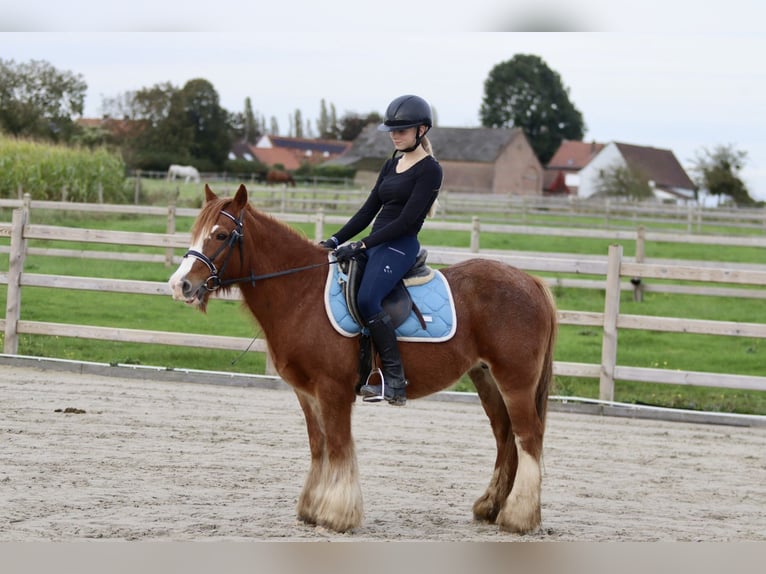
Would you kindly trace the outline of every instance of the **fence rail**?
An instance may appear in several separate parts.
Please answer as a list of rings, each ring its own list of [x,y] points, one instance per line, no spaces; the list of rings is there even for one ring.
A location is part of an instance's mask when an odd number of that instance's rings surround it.
[[[599,200],[594,198],[523,196],[470,193],[442,190],[439,197],[439,216],[444,219],[482,214],[482,219],[489,221],[518,221],[524,224],[537,216],[567,221],[569,226],[608,229],[614,229],[652,224],[686,228],[686,233],[706,233],[705,228],[714,226],[759,235],[766,235],[766,207],[749,208],[707,207],[694,203],[673,205],[648,202],[629,202],[610,199]],[[319,211],[347,214],[357,208],[365,199],[368,190],[342,187],[301,186],[297,188],[278,188],[255,184],[247,184],[251,200],[260,207],[285,213],[313,214]],[[95,212],[161,214],[172,207],[129,205],[81,204],[64,201],[31,201],[28,193],[22,199],[0,199],[0,207],[19,208],[25,203],[28,207],[50,209],[67,209]],[[222,193],[233,192],[237,184],[224,179]],[[175,197],[178,185],[169,182],[167,197]]]
[[[498,259],[531,272],[545,271],[603,276],[605,303],[603,313],[558,310],[561,324],[594,326],[603,329],[601,364],[589,364],[557,361],[554,366],[554,374],[600,379],[600,399],[613,401],[615,380],[684,384],[766,391],[766,377],[634,367],[617,365],[617,342],[619,329],[634,329],[766,338],[766,323],[740,323],[622,314],[619,309],[622,278],[653,278],[755,286],[761,295],[766,284],[766,269],[719,268],[630,262],[624,259],[622,245],[611,245],[606,260],[527,257],[514,254],[494,252],[490,254],[435,248],[428,254],[433,264],[449,264],[475,257]],[[240,350],[252,342],[245,338],[165,332],[21,320],[21,290],[28,287],[65,288],[169,296],[166,283],[36,274],[23,272],[28,240],[38,238],[171,249],[188,245],[188,234],[131,233],[34,225],[28,223],[29,210],[21,208],[14,211],[12,225],[0,225],[0,235],[10,236],[9,271],[0,275],[0,283],[7,285],[6,313],[0,324],[5,334],[4,349],[5,354],[18,354],[18,334],[48,335],[143,343]],[[258,338],[252,345],[251,351],[267,352],[266,342]]]
[[[707,235],[696,233],[673,233],[647,230],[640,224],[634,230],[614,229],[585,229],[581,228],[485,223],[478,217],[473,217],[470,222],[428,220],[424,227],[429,230],[464,232],[469,236],[469,253],[500,256],[504,254],[480,249],[482,233],[499,233],[597,239],[605,239],[610,241],[635,242],[635,261],[663,264],[675,264],[664,260],[650,260],[643,256],[650,243],[687,243],[766,248],[766,235]],[[188,234],[177,233],[177,217],[195,217],[200,210],[194,208],[116,205],[42,201],[32,201],[28,195],[22,200],[0,200],[0,206],[24,207],[31,212],[38,209],[67,210],[82,212],[128,214],[166,217],[166,234],[157,234],[157,247],[165,246],[164,254],[152,253],[120,253],[65,249],[29,247],[28,254],[64,257],[102,258],[120,259],[127,261],[165,262],[168,267],[178,262],[179,257],[173,250],[188,246]],[[766,298],[762,290],[722,287],[673,285],[661,283],[652,284],[623,281],[620,286],[623,291],[632,291],[638,301],[645,292],[661,292]],[[314,239],[318,241],[324,238],[326,225],[339,225],[348,220],[346,216],[328,214],[321,209],[313,213],[279,213],[278,217],[287,223],[314,224]],[[556,279],[556,286],[603,289],[603,280],[577,279]],[[57,229],[30,225],[26,236],[31,239],[52,239]],[[99,234],[95,231],[90,238],[85,231],[69,230],[66,236],[73,241],[98,241]],[[568,254],[526,253],[530,257],[548,259],[552,257],[562,259],[574,257]],[[748,210],[744,215],[762,217],[760,210]],[[711,262],[693,262],[697,266],[714,266],[719,264]],[[645,212],[663,206],[647,207],[633,206]],[[747,268],[766,269],[766,265],[748,265]],[[0,236],[9,234],[9,230],[0,226]],[[9,251],[8,247],[0,244],[0,253]],[[495,202],[508,202],[512,199],[495,198]],[[446,264],[458,261],[454,258],[442,262]],[[578,267],[572,273],[584,273]],[[573,256],[580,261],[587,256]],[[673,212],[679,208],[664,208]],[[729,267],[740,267],[735,262]],[[597,258],[605,261],[605,255]]]

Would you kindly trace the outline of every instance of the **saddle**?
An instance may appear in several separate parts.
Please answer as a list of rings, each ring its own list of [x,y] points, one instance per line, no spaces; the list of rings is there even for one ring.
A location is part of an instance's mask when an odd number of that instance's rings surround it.
[[[396,286],[382,301],[382,308],[391,318],[393,327],[397,328],[404,323],[411,313],[414,313],[423,329],[428,329],[424,317],[412,299],[407,286],[426,282],[432,278],[433,270],[426,265],[427,250],[421,249],[416,258],[415,263]],[[342,273],[347,277],[346,281],[341,282],[341,287],[350,315],[359,325],[364,326],[364,321],[359,312],[357,302],[357,295],[367,260],[366,255],[362,254],[354,258],[338,264]]]

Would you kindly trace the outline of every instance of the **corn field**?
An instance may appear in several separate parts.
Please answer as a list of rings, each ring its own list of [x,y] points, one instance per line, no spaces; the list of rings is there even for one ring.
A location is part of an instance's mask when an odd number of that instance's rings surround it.
[[[0,135],[0,198],[18,198],[24,192],[30,192],[34,200],[62,200],[78,202],[98,202],[123,203],[130,193],[125,177],[125,165],[120,155],[102,148],[93,150],[85,148],[75,148],[7,137]]]

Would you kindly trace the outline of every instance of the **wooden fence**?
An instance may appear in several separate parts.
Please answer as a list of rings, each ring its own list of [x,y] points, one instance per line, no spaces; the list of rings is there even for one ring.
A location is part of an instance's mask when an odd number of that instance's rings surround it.
[[[507,256],[508,252],[481,250],[481,233],[496,233],[598,239],[620,242],[635,242],[635,256],[631,261],[676,264],[671,261],[645,258],[647,246],[653,243],[689,243],[763,248],[766,253],[766,235],[706,235],[695,233],[673,233],[647,230],[642,224],[632,230],[579,228],[485,223],[478,217],[472,217],[471,222],[427,220],[424,227],[429,230],[450,231],[467,234],[470,239],[466,255],[480,252],[500,258]],[[178,217],[196,217],[199,209],[177,207],[118,205],[41,201],[32,201],[27,194],[23,200],[0,200],[0,207],[24,207],[32,214],[37,210],[65,210],[90,213],[128,214],[166,217],[166,235],[176,235]],[[766,299],[766,291],[759,289],[653,283],[631,277],[620,283],[621,290],[632,291],[635,299],[640,300],[645,292],[660,292],[728,296]],[[64,257],[105,258],[120,258],[124,260],[155,262],[164,261],[168,267],[178,263],[179,257],[169,245],[163,255],[146,253],[122,253],[29,247],[28,254]],[[347,216],[327,214],[322,208],[314,213],[278,213],[278,217],[287,223],[314,224],[314,240],[324,239],[327,225],[337,226],[346,222]],[[565,278],[556,280],[556,286],[565,287],[604,289],[604,279]],[[582,255],[539,253],[527,253],[528,257],[583,260],[590,257]],[[727,263],[730,268],[766,270],[766,265]],[[697,261],[692,264],[699,267],[718,267],[719,262]],[[0,252],[8,252],[8,247],[0,245]],[[604,260],[604,255],[589,258]]]
[[[559,375],[600,379],[600,399],[613,401],[615,380],[695,385],[766,391],[766,377],[635,367],[617,365],[618,330],[630,329],[766,338],[766,324],[729,322],[620,314],[621,278],[676,280],[756,286],[761,290],[766,283],[766,269],[717,268],[625,261],[621,245],[611,245],[607,259],[545,258],[506,253],[477,253],[432,247],[428,259],[435,264],[452,264],[471,257],[498,259],[528,271],[602,276],[605,289],[604,312],[559,311],[560,324],[598,327],[603,330],[601,364],[555,362],[554,373]],[[167,284],[156,282],[32,274],[23,271],[28,241],[38,239],[153,247],[168,250],[185,249],[189,242],[189,234],[173,233],[160,234],[78,229],[30,224],[28,209],[14,209],[12,224],[0,224],[0,236],[11,237],[8,273],[0,273],[0,283],[7,284],[7,300],[5,317],[0,324],[5,334],[4,349],[5,354],[17,354],[19,334],[60,336],[128,342],[239,350],[251,344],[250,351],[267,352],[266,342],[261,339],[252,342],[245,338],[178,333],[21,320],[21,290],[26,287],[65,288],[169,296]],[[115,258],[115,253],[105,253],[104,257]]]

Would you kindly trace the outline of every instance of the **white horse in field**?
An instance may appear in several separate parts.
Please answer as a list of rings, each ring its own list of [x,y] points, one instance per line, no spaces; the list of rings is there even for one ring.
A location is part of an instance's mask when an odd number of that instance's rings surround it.
[[[167,178],[169,180],[174,180],[178,177],[183,177],[186,183],[192,181],[197,183],[200,182],[200,175],[197,169],[193,166],[185,166],[173,164],[169,166]]]

